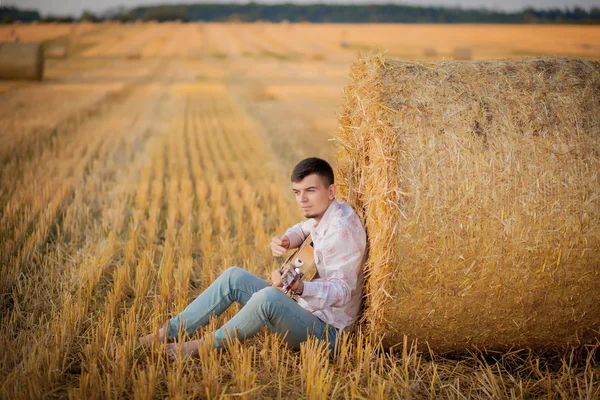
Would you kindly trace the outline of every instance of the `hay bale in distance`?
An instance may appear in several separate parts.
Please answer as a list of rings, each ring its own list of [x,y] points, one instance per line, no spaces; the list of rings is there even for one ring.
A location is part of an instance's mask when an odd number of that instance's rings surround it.
[[[452,57],[455,60],[471,60],[473,57],[473,52],[471,48],[462,47],[458,47],[453,50]]]
[[[43,49],[41,43],[22,43],[2,42],[0,45],[0,79],[14,79],[41,80],[43,77],[44,64]]]
[[[526,60],[409,62],[389,60],[374,54],[353,64],[339,120],[337,170],[340,193],[362,216],[369,238],[364,323],[390,347],[403,342],[403,334],[439,352],[463,352],[474,348],[505,351],[514,348],[555,350],[597,342],[600,323],[600,63],[566,58],[543,58]]]
[[[130,51],[127,56],[127,59],[132,60],[137,60],[141,59],[141,52],[138,50],[134,51]]]
[[[426,57],[436,57],[438,54],[436,49],[435,48],[427,47],[423,49],[423,56]]]

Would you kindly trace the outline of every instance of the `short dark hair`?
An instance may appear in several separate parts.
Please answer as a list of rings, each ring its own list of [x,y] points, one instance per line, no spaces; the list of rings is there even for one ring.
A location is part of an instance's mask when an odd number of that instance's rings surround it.
[[[329,163],[322,159],[314,157],[307,158],[299,162],[294,168],[291,175],[291,182],[298,182],[302,180],[307,176],[313,174],[317,174],[321,179],[325,186],[328,187],[334,183],[334,175],[333,170]]]

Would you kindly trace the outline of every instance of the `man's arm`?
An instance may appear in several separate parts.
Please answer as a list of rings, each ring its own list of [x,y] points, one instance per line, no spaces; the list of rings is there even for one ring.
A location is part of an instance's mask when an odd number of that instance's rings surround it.
[[[273,237],[270,244],[273,256],[278,257],[282,256],[287,250],[297,248],[302,244],[305,239],[310,233],[310,229],[308,225],[306,225],[309,221],[304,221],[297,224],[288,229],[284,235]]]
[[[275,257],[279,257],[283,255],[290,247],[290,243],[288,238],[284,235],[285,236],[276,236],[272,238],[270,245],[272,252],[273,256]]]
[[[297,248],[303,243],[306,238],[310,233],[310,229],[309,224],[314,220],[306,220],[295,225],[291,227],[286,231],[284,235],[289,239],[289,245],[288,249],[292,249]]]
[[[352,291],[357,289],[358,279],[363,267],[363,259],[366,247],[366,238],[363,232],[354,231],[350,233],[334,233],[322,252],[325,270],[321,277],[327,281],[311,282],[303,282],[303,289],[300,297],[308,301],[315,310],[330,307],[342,307],[350,301]]]

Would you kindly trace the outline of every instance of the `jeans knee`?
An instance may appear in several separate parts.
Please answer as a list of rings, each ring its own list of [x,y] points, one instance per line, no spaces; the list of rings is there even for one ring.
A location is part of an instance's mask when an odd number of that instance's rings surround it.
[[[252,295],[252,299],[262,304],[277,303],[281,300],[281,296],[283,293],[278,289],[274,287],[265,287]]]
[[[232,280],[236,280],[243,276],[247,272],[242,268],[235,266],[231,266],[224,271],[222,275],[227,278]]]

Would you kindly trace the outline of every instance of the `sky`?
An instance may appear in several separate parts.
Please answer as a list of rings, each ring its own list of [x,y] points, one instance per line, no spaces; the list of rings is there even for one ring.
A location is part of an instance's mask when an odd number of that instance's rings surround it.
[[[465,8],[478,8],[482,7],[502,11],[516,11],[530,6],[536,8],[561,8],[579,6],[588,10],[593,6],[600,7],[600,0],[419,0],[283,0],[255,0],[255,2],[266,3],[277,3],[288,2],[300,4],[315,3],[351,4],[356,3],[392,3],[416,5],[428,5],[459,6]],[[215,3],[221,0],[195,0],[189,1],[181,0],[60,0],[0,0],[0,5],[6,6],[10,5],[25,9],[36,9],[43,15],[65,15],[80,16],[83,11],[87,10],[97,13],[116,7],[122,6],[128,9],[139,5],[197,3],[206,2]],[[228,0],[222,2],[237,3],[247,3],[249,0]]]

